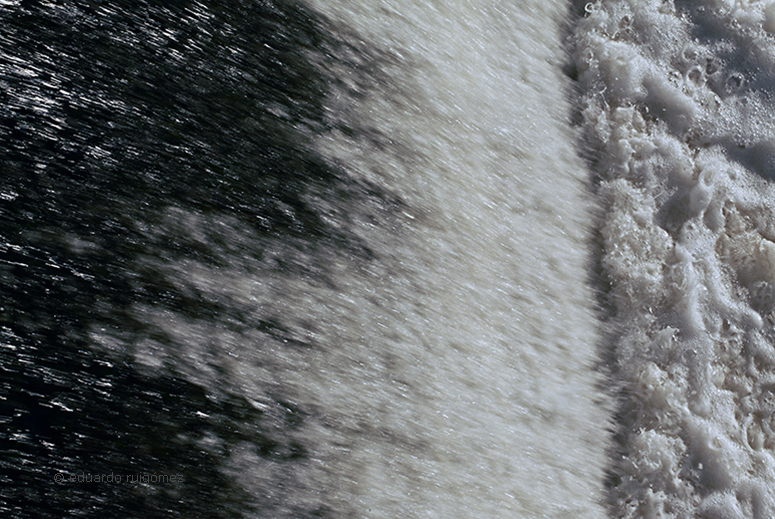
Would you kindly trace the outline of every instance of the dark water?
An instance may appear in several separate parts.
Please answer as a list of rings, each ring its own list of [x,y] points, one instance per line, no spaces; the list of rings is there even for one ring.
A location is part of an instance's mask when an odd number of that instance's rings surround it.
[[[210,297],[160,274],[158,266],[188,259],[216,270],[236,257],[260,262],[269,251],[283,250],[271,268],[286,275],[325,278],[326,266],[308,258],[340,255],[355,263],[369,262],[373,254],[348,231],[348,207],[384,207],[397,203],[372,186],[352,182],[313,153],[308,136],[327,130],[321,103],[331,85],[320,68],[340,46],[308,10],[294,2],[236,1],[201,4],[190,2],[7,2],[0,9],[0,368],[1,516],[16,518],[107,517],[238,517],[252,513],[260,516],[327,517],[333,513],[323,504],[300,504],[289,497],[299,485],[293,469],[310,455],[291,433],[309,418],[291,399],[275,390],[268,411],[217,387],[191,383],[168,366],[153,370],[137,364],[130,346],[146,339],[174,348],[176,342],[162,328],[138,316],[137,308],[253,330],[297,348],[315,348],[313,343],[290,337],[277,318],[251,322],[236,302]],[[246,446],[256,455],[287,467],[266,484],[264,493],[249,491],[219,466],[232,450]],[[93,330],[103,330],[118,342],[110,356],[94,347]],[[314,199],[336,200],[337,210],[324,221]],[[94,481],[113,473],[114,482]],[[227,230],[207,223],[226,222]],[[185,218],[196,213],[200,225]]]

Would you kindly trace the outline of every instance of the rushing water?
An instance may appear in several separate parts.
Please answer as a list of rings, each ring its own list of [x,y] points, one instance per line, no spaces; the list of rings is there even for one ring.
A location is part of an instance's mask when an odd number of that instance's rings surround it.
[[[586,5],[534,0],[494,3],[332,0],[115,3],[0,0],[0,511],[4,517],[411,518],[772,518],[775,477],[775,214],[773,116],[775,4],[753,2],[603,1]]]

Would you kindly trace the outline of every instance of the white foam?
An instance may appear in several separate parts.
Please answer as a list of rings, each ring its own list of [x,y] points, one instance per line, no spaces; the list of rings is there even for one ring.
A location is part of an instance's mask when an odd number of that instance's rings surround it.
[[[617,341],[618,375],[622,382],[622,457],[614,469],[620,480],[615,489],[616,517],[773,517],[775,509],[771,491],[775,482],[775,428],[770,381],[775,368],[773,321],[775,275],[774,190],[770,181],[775,170],[771,129],[775,43],[770,36],[773,8],[760,2],[700,2],[676,5],[671,1],[597,1],[577,28],[575,56],[584,93],[583,118],[590,140],[598,148],[600,190],[607,200],[603,227],[605,243],[603,262],[610,279],[621,338]]]

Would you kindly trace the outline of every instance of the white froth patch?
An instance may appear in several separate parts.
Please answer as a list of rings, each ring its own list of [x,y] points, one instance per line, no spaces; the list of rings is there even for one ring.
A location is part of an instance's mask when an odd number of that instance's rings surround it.
[[[584,93],[583,116],[590,141],[598,150],[600,189],[605,199],[603,264],[612,284],[611,294],[622,333],[615,346],[622,388],[620,433],[624,441],[621,460],[614,462],[616,517],[762,518],[775,516],[775,421],[771,394],[775,372],[775,212],[775,190],[771,182],[775,169],[771,100],[775,90],[775,42],[766,32],[772,32],[774,7],[757,2],[705,2],[677,7],[670,1],[612,0],[597,2],[577,27],[575,54]]]

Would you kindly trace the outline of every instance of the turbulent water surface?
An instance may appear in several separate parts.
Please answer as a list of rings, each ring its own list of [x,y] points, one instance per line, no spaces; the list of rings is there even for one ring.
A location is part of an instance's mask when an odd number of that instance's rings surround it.
[[[0,0],[0,479],[0,511],[6,517],[409,518],[771,518],[775,513],[775,224],[774,170],[775,4],[754,2],[602,1],[585,5],[554,2],[275,1],[75,2]]]
[[[611,282],[610,300],[615,308],[615,377],[620,387],[620,407],[616,418],[618,447],[613,460],[613,514],[617,517],[655,517],[762,518],[774,515],[775,458],[773,311],[775,307],[775,192],[772,187],[775,153],[772,124],[775,81],[775,6],[754,2],[632,2],[588,4],[587,15],[576,28],[574,56],[583,93],[581,116],[589,139],[596,147],[594,166],[600,179],[598,190],[605,211],[600,230],[604,246],[602,264]]]

